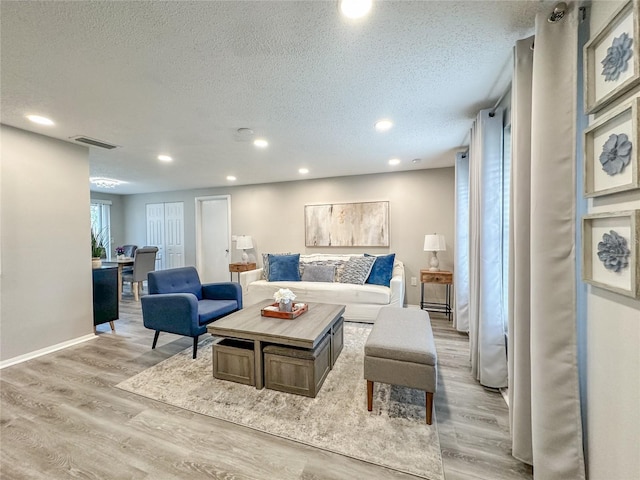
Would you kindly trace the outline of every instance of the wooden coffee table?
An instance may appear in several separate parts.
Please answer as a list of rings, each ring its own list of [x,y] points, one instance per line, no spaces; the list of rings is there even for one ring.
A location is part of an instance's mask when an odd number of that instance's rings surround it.
[[[229,339],[236,339],[253,342],[253,348],[255,383],[256,388],[262,389],[264,385],[263,348],[265,344],[272,345],[295,347],[311,350],[317,347],[326,336],[330,334],[331,362],[331,368],[342,347],[341,340],[334,337],[335,329],[342,326],[342,316],[345,310],[345,305],[313,303],[308,304],[309,308],[307,312],[292,320],[261,316],[261,309],[265,306],[271,304],[272,300],[267,299],[254,305],[246,307],[208,325],[207,330],[212,335]]]

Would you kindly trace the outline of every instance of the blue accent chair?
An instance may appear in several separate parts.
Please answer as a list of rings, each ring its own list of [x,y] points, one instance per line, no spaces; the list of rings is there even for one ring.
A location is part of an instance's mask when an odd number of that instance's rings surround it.
[[[149,294],[141,298],[142,309],[144,326],[155,331],[152,349],[155,349],[160,331],[181,335],[193,337],[193,359],[196,359],[198,337],[206,332],[206,328],[208,324],[231,313],[243,309],[241,284],[229,282],[201,284],[197,271],[193,266],[149,272],[148,277],[148,286]]]

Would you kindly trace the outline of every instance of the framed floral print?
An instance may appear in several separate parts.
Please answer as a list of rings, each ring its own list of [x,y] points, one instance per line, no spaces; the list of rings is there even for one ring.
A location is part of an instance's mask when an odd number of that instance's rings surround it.
[[[639,8],[640,0],[629,0],[616,11],[606,24],[584,47],[584,60],[585,70],[584,74],[585,112],[589,114],[594,113],[605,107],[640,82],[640,19]]]
[[[640,251],[639,235],[640,221],[640,210],[634,210],[612,213],[595,214],[584,216],[582,221],[583,253],[583,264],[582,273],[583,281],[597,287],[609,290],[629,297],[640,298],[640,263],[638,259]]]
[[[600,119],[584,131],[584,196],[593,197],[634,189],[640,187],[639,166],[639,159],[640,97],[637,97],[620,106]]]

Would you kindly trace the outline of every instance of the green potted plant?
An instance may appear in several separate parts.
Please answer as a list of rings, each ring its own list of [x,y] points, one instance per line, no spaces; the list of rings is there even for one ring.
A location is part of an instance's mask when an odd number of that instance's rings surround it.
[[[105,242],[106,244],[105,231],[96,232],[94,228],[91,228],[91,244],[92,266],[94,268],[101,268],[101,258],[106,254]]]

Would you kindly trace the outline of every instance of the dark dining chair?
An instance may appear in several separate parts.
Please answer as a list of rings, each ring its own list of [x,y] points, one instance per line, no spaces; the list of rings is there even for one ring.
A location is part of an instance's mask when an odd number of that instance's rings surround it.
[[[137,249],[137,245],[123,245],[124,252],[124,256],[133,258]]]

